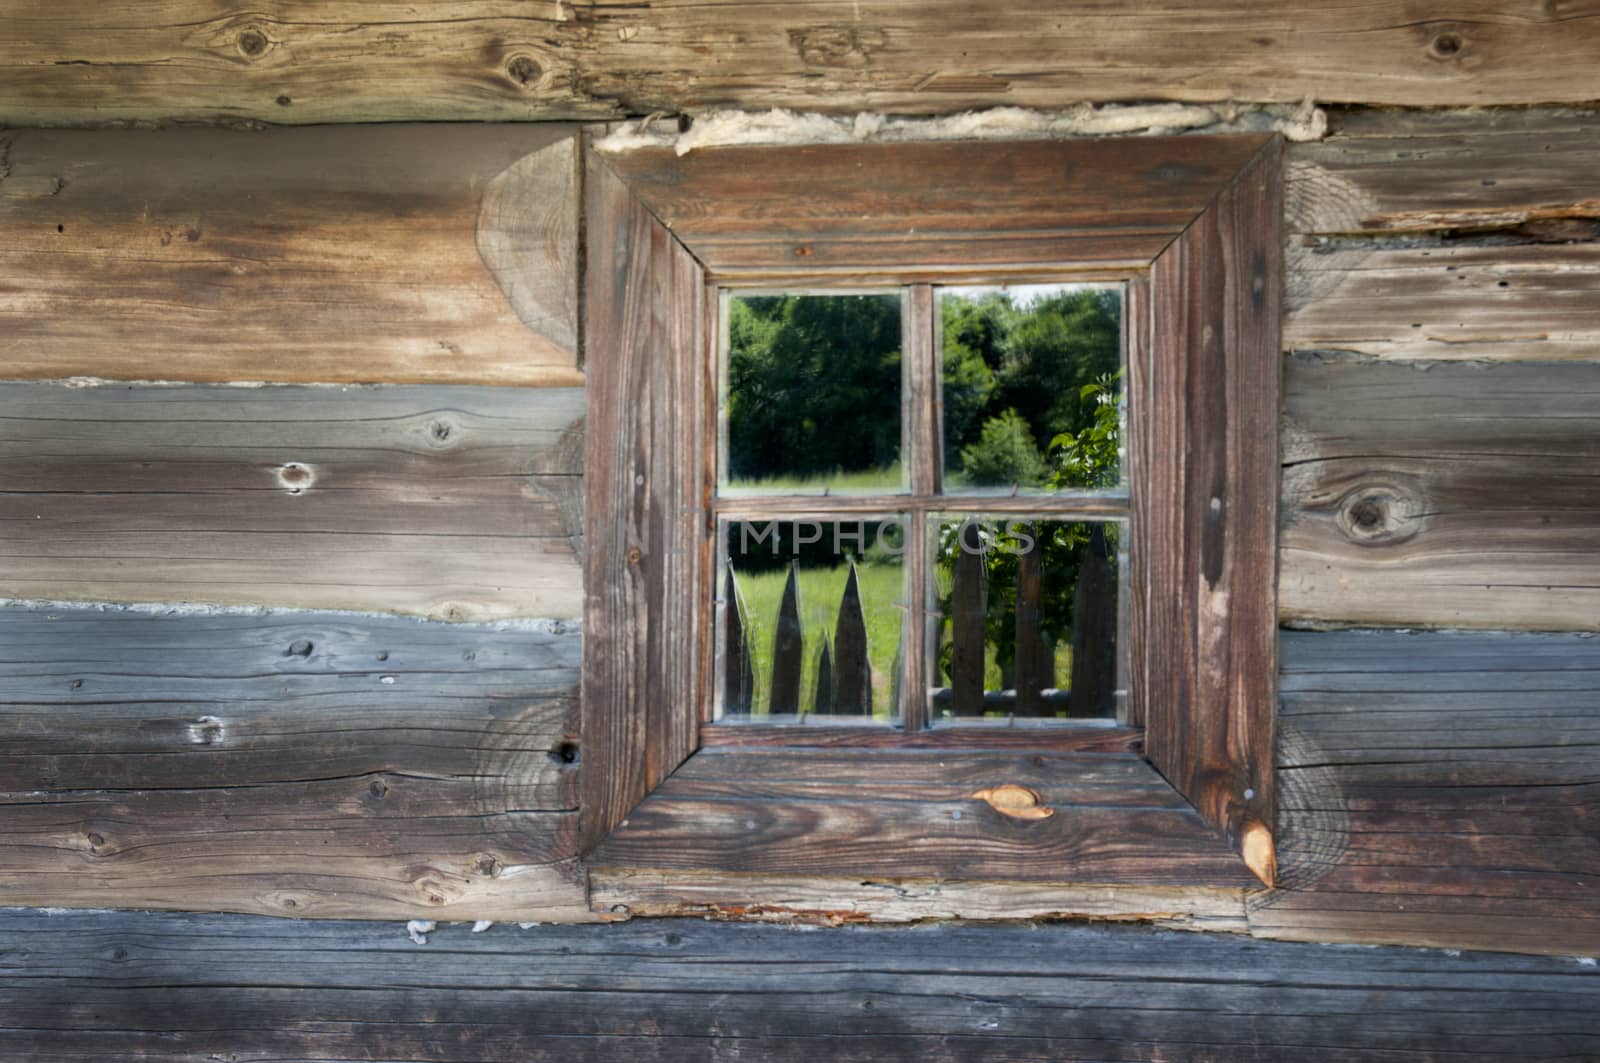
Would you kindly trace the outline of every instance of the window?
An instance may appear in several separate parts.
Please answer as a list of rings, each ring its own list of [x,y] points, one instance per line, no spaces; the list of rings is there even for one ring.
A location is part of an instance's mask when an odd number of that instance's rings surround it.
[[[1275,535],[1277,482],[1279,142],[1269,135],[985,144],[843,145],[587,154],[586,368],[589,384],[582,820],[591,862],[622,868],[1144,884],[1243,885],[1272,878],[1272,735],[1276,682]],[[1045,469],[1010,467],[1006,491],[985,495],[984,453],[946,452],[960,381],[938,381],[941,304],[1032,284],[1108,295],[1124,322],[1127,484],[1049,484]],[[965,555],[1015,518],[1026,536],[1057,535],[1121,573],[1126,589],[1100,640],[1126,632],[1107,694],[1078,696],[1112,719],[1016,727],[1017,718],[1054,719],[1062,696],[1059,682],[985,681],[990,665],[940,670],[941,655],[987,653],[971,634],[988,616],[971,608],[964,637],[943,621]],[[754,459],[784,423],[729,425],[723,328],[772,329],[782,316],[854,314],[859,328],[893,331],[902,362],[856,382],[878,393],[881,426],[864,469],[780,448]],[[851,581],[860,611],[832,628],[843,663],[799,654],[779,684],[768,661],[764,705],[734,634],[749,618],[728,611],[751,541],[837,538],[846,525],[848,545],[816,547],[811,583]],[[869,523],[907,531],[873,582],[900,585],[905,625],[897,664],[844,629],[866,623],[865,582],[848,574]],[[799,599],[805,567],[772,578],[768,591],[803,635]],[[997,416],[992,451],[1023,430]]]
[[[1120,440],[1124,340],[1121,285],[1070,281],[1000,285],[915,285],[890,290],[722,288],[717,301],[717,459],[711,508],[717,536],[712,720],[720,724],[898,725],[913,733],[925,727],[1114,720],[1125,681],[1121,572],[1128,508]],[[816,743],[810,729],[792,736],[798,744]]]

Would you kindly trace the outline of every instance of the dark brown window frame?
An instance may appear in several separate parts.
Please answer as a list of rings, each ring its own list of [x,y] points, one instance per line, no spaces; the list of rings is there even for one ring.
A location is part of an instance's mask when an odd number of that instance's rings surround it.
[[[581,824],[590,866],[646,870],[1235,887],[1273,881],[1273,739],[1277,678],[1276,567],[1281,140],[1270,134],[1090,140],[704,149],[682,157],[665,148],[585,155],[587,446]],[[885,741],[857,731],[807,740],[701,733],[702,707],[709,702],[712,558],[709,478],[715,442],[713,385],[705,357],[717,283],[946,283],[1062,274],[1126,283],[1129,328],[1130,604],[1130,724],[1109,729],[926,731]],[[1019,819],[976,795],[1010,783],[1035,792],[1054,815]]]

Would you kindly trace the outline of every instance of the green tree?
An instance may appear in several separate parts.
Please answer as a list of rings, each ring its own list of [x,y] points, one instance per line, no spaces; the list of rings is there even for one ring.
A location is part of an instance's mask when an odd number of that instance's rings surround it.
[[[1030,426],[1015,409],[1008,409],[984,422],[979,441],[960,450],[962,474],[975,486],[1041,485],[1045,480],[1048,466],[1034,443]]]
[[[727,406],[730,474],[738,479],[882,468],[892,465],[899,455],[900,301],[893,295],[800,296],[784,295],[731,299]]]

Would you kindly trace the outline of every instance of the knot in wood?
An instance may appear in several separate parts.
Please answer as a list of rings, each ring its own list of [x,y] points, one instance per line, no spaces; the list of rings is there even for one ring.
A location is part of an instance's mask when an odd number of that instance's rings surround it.
[[[985,800],[995,811],[1012,818],[1026,820],[1036,820],[1048,818],[1054,815],[1054,809],[1044,805],[1039,794],[1030,788],[1014,784],[1005,784],[997,787],[981,789],[970,796],[976,799]]]
[[[310,467],[300,463],[291,462],[280,467],[277,472],[277,477],[280,485],[291,495],[298,495],[311,486],[315,480],[315,474]]]
[[[258,58],[266,53],[270,46],[271,42],[263,32],[255,28],[250,28],[242,31],[237,39],[237,46],[240,52],[248,58]]]
[[[1344,496],[1339,502],[1336,522],[1347,539],[1361,545],[1382,546],[1393,545],[1407,541],[1414,537],[1419,529],[1418,516],[1423,510],[1414,492],[1392,484],[1362,486]]]
[[[506,75],[515,83],[525,89],[535,86],[543,76],[543,67],[533,58],[525,54],[515,54],[506,61]]]
[[[1464,42],[1459,34],[1452,32],[1444,32],[1435,36],[1429,43],[1429,53],[1433,58],[1445,60],[1452,59],[1458,55],[1462,50]]]

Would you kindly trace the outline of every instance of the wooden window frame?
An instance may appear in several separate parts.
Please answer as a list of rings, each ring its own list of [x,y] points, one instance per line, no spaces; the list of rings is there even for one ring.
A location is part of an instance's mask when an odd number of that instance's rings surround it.
[[[999,142],[705,148],[680,157],[665,147],[585,156],[586,598],[582,692],[581,828],[588,865],[644,873],[826,874],[1003,881],[1240,887],[1273,882],[1273,756],[1277,669],[1276,555],[1282,139],[1274,134]],[[714,530],[707,468],[715,466],[715,390],[706,355],[718,284],[966,283],[1064,276],[1126,284],[1130,509],[1129,727],[1036,729],[950,728],[884,737],[861,728],[817,729],[804,747],[752,728],[702,730],[703,707],[710,702]],[[1018,816],[991,796],[1007,784],[1037,796],[1046,813]]]

